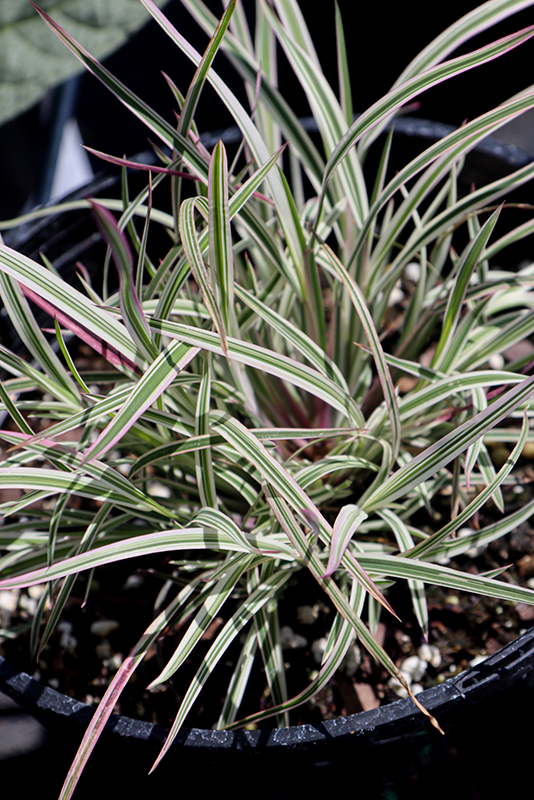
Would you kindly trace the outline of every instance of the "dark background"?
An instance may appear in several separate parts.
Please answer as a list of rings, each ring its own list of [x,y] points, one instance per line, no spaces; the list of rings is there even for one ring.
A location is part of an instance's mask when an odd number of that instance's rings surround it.
[[[434,6],[423,0],[400,3],[363,3],[356,0],[338,0],[344,23],[353,84],[354,111],[362,111],[384,94],[411,59],[436,36],[457,19],[480,3],[474,2],[451,2]],[[420,97],[420,107],[413,115],[457,126],[467,119],[472,119],[534,83],[534,43],[530,41],[505,56],[434,88]],[[0,128],[0,168],[3,190],[0,194],[0,219],[9,218],[38,201],[50,143],[50,129],[58,99],[58,91],[50,93],[40,104]],[[153,21],[104,63],[114,74],[170,121],[173,117],[173,100],[160,71],[165,71],[185,93],[194,68]],[[114,155],[133,155],[147,148],[149,132],[92,75],[83,74],[77,89],[76,114],[84,141],[87,145]],[[334,0],[311,1],[301,4],[328,79],[337,88],[334,21]],[[207,86],[196,117],[200,132],[219,130],[233,123],[227,111]],[[208,39],[178,0],[172,0],[164,10],[174,25],[202,52]],[[463,46],[464,52],[534,23],[534,8],[529,8],[511,17]],[[305,99],[289,69],[281,66],[279,82],[297,113],[304,116],[310,113]],[[512,132],[499,134],[534,150],[534,138],[528,118],[525,123],[514,123]],[[241,83],[224,57],[219,55],[215,67],[241,100],[246,99]],[[208,0],[207,5],[220,17],[222,5],[218,0]],[[254,9],[254,0],[244,0],[246,9]],[[94,160],[93,169],[100,170],[103,164]]]

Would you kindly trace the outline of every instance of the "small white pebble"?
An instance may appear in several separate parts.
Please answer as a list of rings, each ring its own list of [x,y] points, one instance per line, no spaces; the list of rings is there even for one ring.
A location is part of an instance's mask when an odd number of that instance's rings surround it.
[[[109,660],[107,660],[105,666],[114,671],[117,671],[123,663],[124,658],[122,653],[113,654]]]
[[[305,625],[313,625],[317,621],[319,614],[319,605],[312,606],[308,605],[298,606],[296,613],[298,622]]]
[[[169,487],[159,482],[153,481],[148,481],[148,487],[150,496],[154,497],[167,498],[167,499],[171,497],[171,491]]]
[[[316,663],[321,664],[326,648],[327,643],[327,639],[323,637],[323,638],[313,641],[311,645],[311,651],[314,659]]]
[[[49,687],[50,685],[53,689],[58,690],[60,686],[60,681],[56,678],[53,677],[48,680]]]
[[[465,554],[470,558],[476,558],[483,554],[486,549],[486,545],[480,544],[472,547],[467,550]]]
[[[419,263],[415,262],[411,262],[406,265],[404,271],[405,277],[411,281],[416,282],[419,280],[421,273],[421,269]]]
[[[73,624],[67,620],[63,620],[57,623],[56,629],[61,633],[64,634],[70,634],[73,629]]]
[[[403,669],[402,668],[399,670],[400,674],[404,677],[405,680],[410,686],[412,682],[412,673]]]
[[[126,591],[138,588],[144,584],[144,577],[138,573],[134,573],[129,576],[121,588]]]
[[[28,612],[31,616],[34,614],[37,608],[38,601],[22,593],[19,600],[19,607],[24,610]]]
[[[107,620],[104,619],[95,621],[91,624],[90,629],[91,633],[98,636],[104,637],[119,627],[119,623],[114,620]]]
[[[516,494],[520,494],[524,493],[525,489],[523,486],[517,485],[515,486],[514,486],[512,491]]]
[[[76,638],[72,635],[73,625],[67,621],[62,621],[57,624],[57,629],[60,634],[60,647],[67,652],[74,653],[78,643]]]
[[[297,649],[306,647],[308,643],[306,638],[296,633],[288,626],[283,626],[280,631],[280,642],[282,649]]]
[[[341,670],[349,677],[353,676],[357,670],[361,662],[361,651],[357,645],[354,645],[349,648],[341,665]]]
[[[390,294],[388,302],[388,306],[392,307],[393,306],[401,303],[405,296],[403,291],[399,287],[394,287]]]
[[[412,681],[418,682],[424,674],[427,668],[427,662],[418,656],[411,656],[404,660],[401,665],[401,672],[410,674]]]
[[[529,578],[527,581],[527,587],[531,589],[534,589],[534,576],[533,578]]]
[[[494,354],[488,359],[488,363],[492,370],[502,370],[505,364],[505,360],[501,354]]]
[[[440,666],[442,660],[440,651],[438,647],[434,645],[424,644],[419,647],[418,652],[419,657],[429,663],[432,667],[436,668]]]
[[[20,590],[16,589],[11,590],[0,591],[0,610],[5,611],[11,613],[15,612],[17,608],[19,598]]]
[[[40,599],[45,590],[45,585],[35,585],[28,588],[28,593],[30,597],[37,600]]]
[[[411,685],[411,689],[414,695],[416,695],[423,691],[423,687],[420,683],[415,683]]]
[[[395,679],[391,677],[389,684],[394,690],[397,695],[401,698],[405,698],[409,696],[408,690]],[[410,685],[411,681],[407,679],[407,683]],[[406,678],[408,676],[403,676]]]
[[[475,558],[479,556],[485,552],[486,548],[486,544],[482,543],[483,544],[475,544],[466,551],[466,556],[467,555],[471,558]],[[457,538],[464,538],[471,535],[475,532],[473,529],[465,527],[467,528],[461,528],[457,533]]]

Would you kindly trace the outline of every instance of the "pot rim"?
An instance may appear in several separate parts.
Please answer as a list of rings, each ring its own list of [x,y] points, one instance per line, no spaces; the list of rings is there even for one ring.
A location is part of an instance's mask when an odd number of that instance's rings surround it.
[[[218,752],[279,753],[287,750],[310,749],[327,751],[334,745],[353,743],[383,743],[393,738],[431,730],[430,722],[416,707],[408,697],[371,710],[314,724],[272,729],[225,731],[183,727],[172,746],[174,753],[179,746],[187,752]],[[446,729],[451,716],[482,701],[487,697],[507,690],[514,684],[534,677],[534,626],[481,663],[419,694],[418,698]],[[66,724],[86,727],[96,709],[42,684],[0,656],[0,689],[48,727]],[[105,728],[121,741],[147,742],[155,747],[162,746],[168,730],[161,725],[112,714]]]

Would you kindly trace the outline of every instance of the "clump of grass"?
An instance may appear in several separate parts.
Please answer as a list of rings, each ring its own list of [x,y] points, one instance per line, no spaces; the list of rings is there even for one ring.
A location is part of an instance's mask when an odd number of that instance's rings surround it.
[[[531,220],[495,241],[493,232],[503,208],[494,202],[533,177],[533,164],[462,196],[457,181],[466,155],[476,144],[534,104],[532,88],[444,137],[388,178],[391,131],[383,144],[379,137],[400,109],[428,87],[500,56],[533,36],[533,27],[456,58],[448,58],[457,46],[521,5],[491,1],[466,15],[411,63],[389,93],[353,121],[343,26],[336,9],[340,98],[325,79],[296,0],[258,3],[253,37],[242,6],[233,0],[218,23],[200,0],[182,0],[212,39],[200,56],[150,0],[140,1],[198,70],[185,94],[168,78],[180,117],[172,126],[118,81],[42,11],[37,11],[61,40],[157,136],[160,167],[149,167],[150,179],[141,194],[129,199],[126,179],[122,201],[87,200],[119,274],[119,291],[87,285],[85,294],[70,287],[51,267],[0,247],[0,292],[6,310],[33,359],[31,364],[0,346],[0,365],[11,375],[0,387],[2,405],[14,424],[0,434],[13,447],[0,469],[0,487],[23,489],[20,499],[3,503],[1,589],[48,582],[50,603],[40,605],[32,631],[34,650],[45,646],[80,571],[145,554],[168,553],[179,560],[180,590],[133,646],[99,705],[61,794],[68,797],[121,691],[147,651],[173,620],[190,618],[186,632],[152,688],[176,674],[217,615],[233,604],[183,699],[158,762],[173,741],[203,687],[232,642],[244,632],[242,650],[217,724],[226,729],[272,716],[287,725],[290,711],[322,689],[338,669],[355,637],[412,694],[408,684],[371,632],[383,608],[392,613],[386,594],[391,581],[406,581],[422,631],[429,625],[424,585],[432,584],[517,602],[534,603],[534,592],[487,575],[474,575],[446,566],[447,559],[505,535],[534,514],[534,502],[507,514],[502,492],[528,439],[534,377],[525,377],[526,360],[490,367],[496,357],[534,332],[533,267],[499,270],[492,259],[534,229]],[[278,606],[289,580],[309,570],[335,611],[322,664],[315,679],[295,697],[288,697],[278,630]],[[222,141],[208,153],[199,139],[193,116],[205,81],[210,82],[242,131],[242,149],[230,167]],[[318,148],[276,85],[276,45],[280,45],[306,96],[322,142]],[[254,659],[264,664],[271,706],[241,720],[239,710]],[[217,51],[224,51],[245,81],[251,111],[246,110],[212,68]],[[72,335],[93,348],[110,364],[104,379],[77,369]],[[500,512],[498,521],[460,538],[454,537],[490,500]],[[61,358],[36,324],[28,300],[51,314]],[[169,233],[168,253],[158,263],[151,259],[151,230],[162,224]],[[444,490],[452,493],[451,518],[441,526],[432,511]],[[372,184],[363,179],[362,165],[369,148],[382,149]],[[169,185],[172,212],[155,209],[152,194],[161,182]],[[509,443],[510,454],[498,471],[490,458],[489,442]],[[414,524],[415,514],[426,514],[427,526]],[[121,157],[104,158],[131,168]],[[154,489],[164,484],[168,498]]]

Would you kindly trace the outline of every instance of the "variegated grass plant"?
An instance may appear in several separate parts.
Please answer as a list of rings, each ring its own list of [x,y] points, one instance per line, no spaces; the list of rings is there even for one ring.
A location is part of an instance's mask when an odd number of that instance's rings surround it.
[[[272,717],[288,725],[290,711],[322,689],[338,668],[355,638],[410,691],[397,667],[372,636],[387,587],[394,581],[406,581],[422,631],[429,625],[424,586],[432,584],[515,602],[534,603],[534,592],[490,575],[475,575],[445,566],[448,559],[506,534],[534,514],[534,500],[507,514],[502,494],[528,438],[534,377],[525,377],[528,359],[494,365],[495,358],[534,332],[534,266],[504,269],[507,245],[533,232],[531,220],[496,240],[492,233],[502,209],[495,202],[533,177],[533,164],[462,196],[456,183],[467,152],[534,104],[532,88],[462,126],[387,178],[391,131],[384,142],[378,139],[399,109],[428,87],[507,53],[533,35],[532,27],[456,58],[449,57],[459,45],[530,2],[493,0],[475,9],[435,40],[409,65],[387,95],[354,120],[341,17],[336,9],[339,92],[327,83],[296,0],[257,1],[255,31],[250,32],[242,4],[231,0],[219,24],[200,0],[182,1],[212,39],[201,57],[150,0],[140,1],[197,69],[185,94],[167,77],[179,114],[178,125],[169,123],[127,89],[46,14],[36,9],[72,53],[151,129],[161,163],[140,195],[118,201],[90,200],[74,204],[91,208],[119,273],[120,289],[108,297],[105,286],[76,291],[47,263],[37,263],[4,246],[0,250],[0,292],[11,321],[31,355],[31,363],[0,347],[0,364],[9,376],[0,386],[2,406],[13,422],[0,436],[11,448],[0,470],[0,487],[24,490],[20,499],[2,503],[2,589],[48,583],[51,589],[36,616],[32,638],[35,651],[45,646],[80,572],[136,556],[165,553],[178,560],[179,591],[134,645],[99,704],[62,792],[67,798],[124,686],[152,644],[176,619],[189,621],[178,648],[152,687],[176,674],[217,614],[227,617],[183,697],[159,762],[230,643],[241,636],[242,648],[217,725],[229,728]],[[309,570],[336,611],[319,674],[295,698],[287,695],[277,618],[287,582]],[[193,116],[206,80],[223,100],[241,131],[243,143],[230,168],[221,141],[208,153],[199,139]],[[277,87],[276,47],[282,48],[306,95],[321,137],[318,148]],[[243,720],[238,712],[254,660],[264,665],[272,705]],[[245,81],[251,111],[246,110],[211,67],[220,48]],[[106,374],[81,373],[73,356],[77,336],[110,364]],[[36,324],[28,300],[47,310],[55,323],[56,350]],[[167,228],[169,249],[159,264],[150,259],[152,227]],[[487,504],[495,521],[460,538],[454,536]],[[172,214],[153,208],[152,192],[162,181],[170,185]],[[371,186],[363,178],[362,163],[371,146],[383,154]],[[487,448],[492,441],[510,444],[510,456],[497,472]],[[442,527],[433,511],[445,491],[452,494],[451,519]],[[154,482],[167,486],[169,498],[155,496]]]

